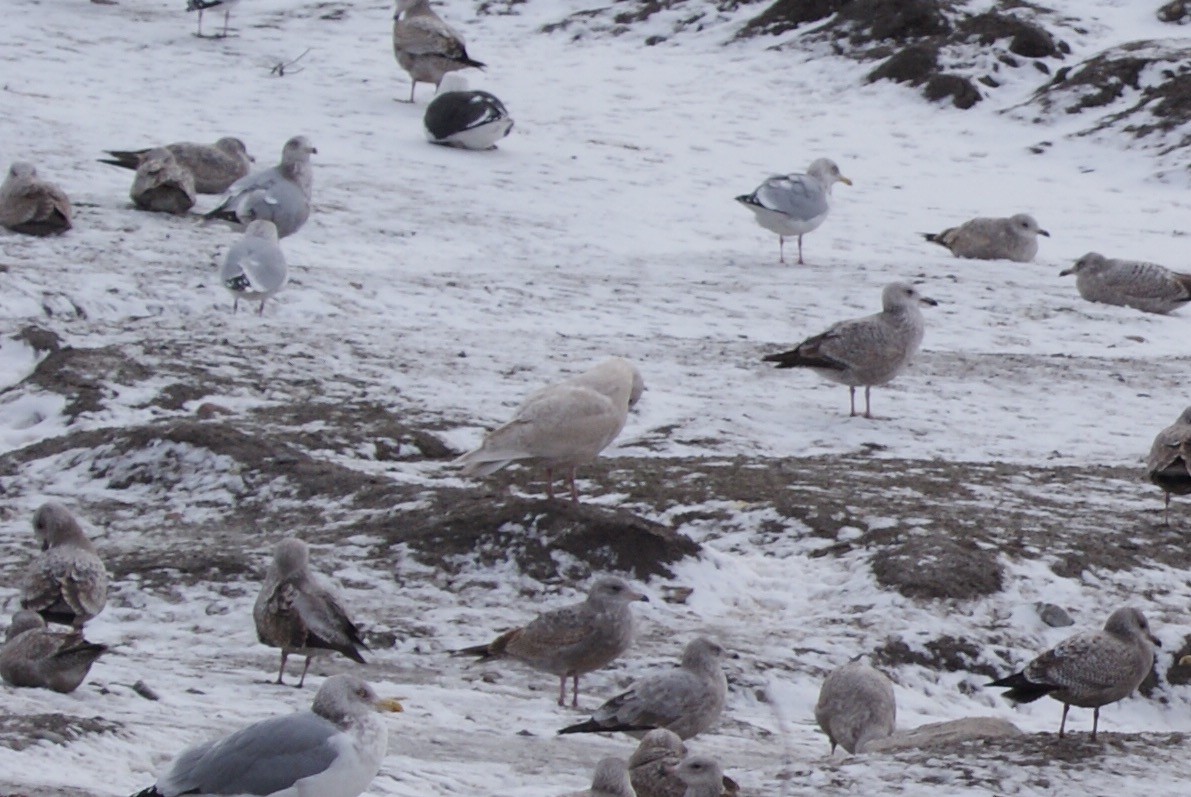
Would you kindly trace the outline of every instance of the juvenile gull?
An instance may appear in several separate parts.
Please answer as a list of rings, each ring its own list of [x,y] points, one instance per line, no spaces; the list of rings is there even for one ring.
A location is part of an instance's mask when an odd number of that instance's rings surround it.
[[[637,797],[630,782],[625,762],[621,758],[607,757],[599,761],[594,770],[591,788],[583,791],[569,793],[566,797]]]
[[[1165,314],[1184,306],[1191,300],[1191,275],[1178,273],[1153,263],[1106,258],[1098,253],[1090,252],[1082,257],[1071,267],[1060,272],[1060,276],[1075,274],[1077,288],[1081,296],[1088,301],[1131,307],[1145,312]]]
[[[233,137],[224,137],[211,144],[179,142],[156,148],[106,151],[110,158],[100,159],[100,162],[131,170],[137,170],[148,155],[162,148],[167,149],[179,164],[191,172],[194,180],[194,191],[199,194],[222,194],[235,182],[248,174],[253,160],[247,152],[244,141]]]
[[[721,768],[717,761],[707,756],[692,756],[683,760],[676,769],[676,776],[687,785],[684,797],[720,797],[724,780],[724,776]]]
[[[196,199],[193,174],[187,169],[180,165],[168,149],[158,148],[146,154],[137,169],[129,195],[137,207],[149,211],[176,214],[184,214],[194,206]]]
[[[298,688],[302,686],[312,658],[336,651],[359,663],[366,663],[358,649],[368,650],[357,627],[349,618],[337,596],[320,584],[308,567],[309,555],[307,546],[302,540],[284,539],[275,546],[274,561],[268,570],[253,610],[253,615],[259,640],[264,644],[281,649],[281,662],[276,683],[282,685],[286,661],[290,653],[306,657]]]
[[[107,602],[108,574],[94,547],[70,511],[58,502],[50,501],[42,505],[33,515],[33,531],[43,553],[32,563],[27,573],[21,600],[21,608],[36,611],[46,622],[72,625],[77,630],[102,610]]]
[[[354,797],[366,790],[376,775],[387,750],[388,732],[376,711],[401,712],[403,707],[394,699],[380,699],[366,682],[355,676],[340,674],[328,678],[316,693],[311,710],[257,722],[220,739],[199,744],[181,752],[154,785],[138,793],[133,797],[176,797],[193,794],[220,795],[271,795],[275,797]]]
[[[1032,216],[1022,213],[1006,218],[994,218],[980,217],[936,234],[922,233],[926,240],[948,248],[954,254],[963,258],[986,259],[1006,259],[1019,262],[1031,262],[1038,251],[1037,235],[1050,236],[1049,232],[1042,230]]]
[[[893,686],[888,677],[858,658],[832,671],[822,685],[815,711],[815,717],[819,726],[828,737],[833,754],[838,744],[850,753],[863,752],[869,742],[892,735],[896,721],[896,707]]]
[[[469,91],[464,76],[452,73],[443,76],[436,96],[428,105],[424,114],[424,127],[428,138],[432,143],[472,150],[484,150],[496,148],[496,142],[508,135],[513,126],[513,121],[503,103],[492,94],[484,91]]]
[[[525,626],[505,632],[489,643],[455,651],[454,655],[477,655],[481,661],[510,657],[533,668],[559,676],[559,706],[565,706],[566,678],[573,678],[573,706],[578,706],[579,675],[600,669],[624,653],[634,640],[635,626],[630,603],[649,600],[645,595],[634,590],[622,579],[608,576],[597,579],[591,587],[585,601],[543,613]]]
[[[683,797],[688,785],[679,778],[675,770],[687,755],[687,749],[681,738],[668,729],[659,728],[647,732],[629,760],[629,777],[638,797]],[[721,790],[717,797],[735,797],[739,791],[739,785],[731,778],[724,776],[721,782]]]
[[[610,699],[595,711],[589,720],[561,729],[559,734],[622,731],[640,738],[644,732],[656,728],[667,728],[684,740],[691,738],[713,726],[719,719],[726,702],[727,682],[721,664],[726,651],[718,644],[702,636],[689,643],[683,653],[680,669],[651,676],[638,681],[626,691]]]
[[[1171,495],[1191,495],[1191,407],[1187,407],[1173,425],[1164,429],[1156,436],[1146,462],[1147,473],[1151,481],[1164,490],[1165,500],[1164,523],[1169,526],[1169,509]]]
[[[198,23],[196,36],[202,38],[202,17],[205,10],[215,8],[224,11],[224,23],[222,33],[215,38],[225,38],[228,34],[228,26],[231,9],[239,4],[239,0],[187,0],[186,11],[198,11]]]
[[[446,73],[469,67],[484,69],[485,65],[468,57],[463,37],[445,22],[430,8],[429,0],[397,0],[393,31],[393,46],[396,59],[401,67],[410,75],[411,87],[409,102],[413,102],[417,82],[433,83],[438,86]]]
[[[1102,630],[1080,633],[1066,639],[1033,660],[1021,671],[987,685],[1010,688],[1003,696],[1015,703],[1029,703],[1047,694],[1064,704],[1059,736],[1064,736],[1067,713],[1071,705],[1094,708],[1092,738],[1096,737],[1100,707],[1121,700],[1138,688],[1154,665],[1154,648],[1162,643],[1151,633],[1146,617],[1137,608],[1125,607],[1113,611]]]
[[[62,233],[72,227],[72,208],[70,200],[58,186],[40,179],[35,166],[26,162],[13,162],[0,188],[0,225],[19,233],[40,236]]]
[[[107,650],[106,646],[85,641],[79,631],[62,632],[47,630],[44,620],[35,611],[23,610],[14,614],[7,632],[6,641],[0,649],[0,678],[13,686],[45,688],[62,693],[71,693],[82,683],[96,659]]]
[[[312,191],[312,171],[309,157],[318,151],[305,136],[297,136],[287,141],[283,149],[281,161],[277,166],[251,174],[233,183],[228,190],[228,195],[219,206],[205,215],[206,220],[215,219],[246,225],[257,219],[272,221],[276,227],[278,236],[284,238],[294,233],[303,226],[309,216]]]
[[[767,179],[751,194],[739,196],[735,199],[753,211],[759,224],[766,229],[779,234],[779,261],[784,263],[784,237],[797,235],[800,265],[804,263],[802,252],[802,236],[820,226],[828,215],[832,187],[836,181],[851,186],[853,182],[841,174],[838,166],[829,159],[821,158],[812,162],[805,174],[776,175]]]
[[[279,245],[276,228],[271,221],[255,220],[248,225],[242,238],[229,248],[220,272],[220,279],[224,286],[234,297],[233,313],[237,310],[239,299],[260,300],[258,315],[262,315],[267,299],[277,293],[286,283],[288,276],[288,267]]]
[[[935,300],[921,296],[914,287],[905,283],[895,282],[884,287],[882,295],[883,311],[877,314],[836,323],[823,333],[807,339],[791,350],[764,356],[763,361],[776,363],[777,368],[809,368],[825,378],[849,386],[851,409],[850,416],[856,416],[855,389],[862,385],[865,389],[865,418],[871,418],[870,387],[886,384],[902,372],[920,346],[924,333],[924,321],[919,308],[919,304],[938,305]]]
[[[540,464],[546,468],[548,498],[554,499],[553,476],[554,468],[567,468],[572,501],[579,502],[574,472],[578,466],[593,461],[619,434],[626,422],[628,410],[636,404],[644,389],[643,379],[635,366],[620,358],[610,358],[579,375],[535,391],[517,409],[512,420],[488,433],[480,447],[457,458],[453,463],[462,466],[465,475],[486,476],[516,461]]]

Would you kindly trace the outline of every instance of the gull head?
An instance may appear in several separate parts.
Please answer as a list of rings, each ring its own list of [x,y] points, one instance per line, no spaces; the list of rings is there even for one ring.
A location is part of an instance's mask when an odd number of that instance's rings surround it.
[[[279,241],[277,230],[275,225],[272,221],[263,219],[258,219],[249,223],[244,232],[244,236],[263,239],[275,243]]]
[[[850,179],[842,175],[838,165],[832,160],[825,158],[821,158],[812,162],[807,170],[807,174],[814,177],[829,191],[835,182],[841,182],[849,186],[853,184]]]
[[[1093,252],[1089,252],[1075,262],[1073,266],[1060,272],[1059,276],[1066,276],[1072,274],[1077,274],[1083,272],[1093,272],[1102,268],[1107,264],[1107,259],[1099,253]]]
[[[219,139],[215,144],[215,148],[234,156],[242,156],[251,162],[255,162],[254,158],[248,154],[245,143],[241,139],[234,137],[225,137]]]
[[[678,777],[689,786],[697,787],[704,786],[721,787],[723,780],[723,772],[718,763],[709,756],[696,756],[686,757],[678,766],[675,771]]]
[[[21,181],[33,180],[37,179],[38,174],[35,166],[28,162],[19,161],[11,164],[6,180]]]
[[[602,602],[626,603],[639,601],[648,602],[648,597],[642,593],[634,589],[625,581],[616,577],[609,576],[596,579],[589,592],[589,598]]]
[[[1009,219],[1012,231],[1016,234],[1025,237],[1031,237],[1039,235],[1050,237],[1050,233],[1040,228],[1037,221],[1029,214],[1021,213],[1013,216]]]
[[[1151,644],[1156,647],[1161,647],[1161,641],[1152,633],[1147,619],[1139,609],[1132,607],[1123,607],[1114,611],[1109,617],[1104,626],[1105,631],[1115,636],[1127,638]]]
[[[296,538],[287,538],[276,544],[274,551],[274,563],[280,575],[284,575],[300,571],[308,567],[309,553],[306,543]]]
[[[346,674],[339,674],[328,678],[319,689],[314,699],[312,708],[315,713],[329,720],[337,725],[344,726],[372,711],[393,712],[402,712],[403,708],[399,701],[392,699],[381,699],[367,682],[357,676]]]
[[[90,544],[74,516],[62,503],[50,501],[43,504],[35,511],[32,522],[35,537],[40,543],[43,551],[65,543],[81,544],[89,548]]]
[[[887,312],[914,307],[920,305],[937,306],[938,302],[931,298],[923,296],[914,286],[903,282],[893,282],[883,288],[882,299],[883,310]]]
[[[282,156],[282,161],[286,163],[291,163],[308,160],[311,154],[317,154],[317,150],[308,138],[300,135],[289,139],[284,146]]]
[[[46,624],[42,617],[34,611],[30,610],[20,610],[13,615],[9,628],[7,630],[5,640],[9,641],[25,631],[37,629],[44,629]]]

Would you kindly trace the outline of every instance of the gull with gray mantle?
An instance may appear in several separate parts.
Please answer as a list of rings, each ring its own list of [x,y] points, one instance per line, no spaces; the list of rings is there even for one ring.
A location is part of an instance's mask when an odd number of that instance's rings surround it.
[[[1191,303],[1191,275],[1174,272],[1155,263],[1106,258],[1098,253],[1090,252],[1082,257],[1071,267],[1060,272],[1060,276],[1076,274],[1076,285],[1081,297],[1088,301],[1128,307],[1155,314],[1165,314]]]
[[[1022,671],[986,685],[1009,688],[1004,697],[1015,703],[1028,703],[1048,695],[1064,704],[1058,737],[1064,737],[1067,712],[1072,705],[1094,709],[1091,739],[1096,739],[1100,707],[1123,699],[1135,691],[1153,668],[1155,647],[1162,644],[1153,634],[1143,613],[1136,608],[1122,607],[1111,614],[1102,630],[1079,633],[1066,639],[1033,660]]]
[[[856,416],[855,391],[860,385],[865,388],[865,418],[871,418],[870,387],[886,384],[903,371],[919,348],[924,335],[924,321],[918,305],[938,305],[934,299],[921,296],[913,286],[899,281],[885,286],[882,295],[882,312],[865,317],[838,322],[821,334],[807,339],[791,350],[764,356],[763,361],[776,363],[777,368],[809,368],[825,379],[849,386],[851,410],[849,415]]]
[[[37,170],[30,162],[13,162],[0,188],[0,225],[15,232],[37,236],[46,236],[67,231],[72,227],[72,205],[66,194],[57,185],[40,179]]]
[[[287,141],[283,148],[281,161],[277,166],[251,174],[233,183],[228,190],[228,195],[219,206],[203,216],[208,220],[217,220],[246,225],[257,219],[272,221],[276,227],[278,236],[284,238],[294,233],[303,226],[309,217],[312,192],[312,172],[309,156],[318,151],[305,136],[296,136]]]
[[[21,610],[14,614],[3,645],[0,649],[0,678],[16,687],[46,688],[61,693],[71,693],[82,683],[96,659],[109,649],[105,645],[87,642],[77,629],[67,632],[47,630],[44,620],[35,611]]]
[[[193,174],[179,163],[168,149],[160,148],[148,151],[138,166],[130,192],[130,197],[138,208],[152,212],[161,212],[179,215],[187,213],[195,204],[196,196]]]
[[[598,762],[593,772],[592,783],[590,789],[569,793],[564,797],[637,797],[630,781],[624,760],[616,757],[605,757]]]
[[[851,186],[853,181],[841,174],[838,165],[829,159],[821,158],[812,162],[805,174],[776,175],[766,179],[752,194],[737,196],[736,200],[752,210],[758,223],[766,229],[779,235],[779,262],[784,263],[784,236],[798,236],[798,263],[803,265],[802,236],[818,228],[829,214],[832,185],[838,181]]]
[[[43,504],[34,514],[32,523],[35,537],[43,552],[31,565],[27,572],[20,607],[37,612],[46,622],[70,625],[78,629],[101,612],[106,603],[109,578],[104,564],[76,519],[63,504],[52,501]]]
[[[640,739],[646,731],[658,728],[667,728],[685,740],[711,728],[719,719],[726,702],[727,682],[722,666],[726,653],[722,646],[704,637],[697,637],[684,649],[680,668],[641,679],[624,692],[608,700],[586,721],[561,729],[558,734],[624,731]]]
[[[167,149],[179,164],[192,174],[194,182],[194,191],[199,194],[222,194],[234,183],[249,173],[253,159],[248,153],[244,141],[234,137],[224,137],[211,144],[187,142],[178,142],[159,147],[134,150],[122,150],[106,151],[110,157],[99,162],[136,171],[148,156],[160,149]]]
[[[630,604],[639,601],[648,601],[648,597],[632,588],[621,578],[604,576],[594,582],[585,601],[543,613],[525,626],[507,631],[488,643],[454,651],[452,655],[476,655],[481,662],[504,658],[517,660],[537,670],[559,676],[559,706],[565,706],[566,679],[573,678],[572,706],[578,707],[579,675],[602,668],[625,652],[635,639],[635,624]]]
[[[629,776],[637,797],[684,797],[688,786],[677,774],[676,770],[687,755],[687,748],[680,737],[668,729],[658,728],[646,733],[629,760]],[[736,797],[741,787],[730,777],[722,776],[721,789],[715,797]]]
[[[399,712],[404,709],[397,700],[379,698],[368,683],[354,676],[341,674],[328,678],[318,690],[310,710],[257,722],[222,738],[193,746],[180,753],[154,785],[139,792],[133,797],[179,797],[183,795],[258,795],[276,797],[355,797],[365,791],[375,777],[387,751],[388,731],[376,712]]]
[[[452,464],[461,466],[465,475],[487,476],[514,462],[540,464],[546,468],[548,498],[554,499],[553,476],[555,468],[567,468],[572,501],[579,502],[575,476],[577,466],[591,462],[618,436],[626,423],[628,411],[639,401],[645,384],[637,368],[623,358],[610,358],[585,372],[530,394],[515,411],[513,419],[488,433],[480,447],[457,458]]]
[[[361,664],[366,663],[358,649],[368,650],[357,627],[349,618],[339,598],[319,582],[309,568],[309,553],[307,545],[301,540],[291,538],[280,541],[275,547],[273,563],[269,568],[253,609],[253,616],[259,640],[264,644],[281,649],[281,661],[276,684],[282,684],[287,658],[292,654],[305,656],[305,664],[297,687],[301,688],[312,658],[337,652]]]
[[[397,0],[392,37],[395,57],[401,67],[410,75],[411,87],[409,102],[413,102],[417,82],[432,83],[437,87],[448,72],[471,67],[483,69],[486,64],[471,59],[468,55],[463,37],[436,14],[430,7],[429,0]]]
[[[288,277],[288,266],[279,245],[277,232],[273,222],[265,220],[255,220],[248,225],[242,238],[230,247],[221,268],[220,275],[221,282],[234,298],[233,313],[237,311],[239,299],[260,301],[257,314],[262,315],[267,299],[277,293],[286,284]]]
[[[888,677],[858,658],[833,670],[822,684],[814,714],[819,726],[828,737],[833,755],[838,744],[849,753],[862,753],[869,742],[892,735],[896,722],[896,706],[893,686]]]
[[[489,92],[468,90],[467,79],[461,75],[450,73],[442,78],[435,98],[428,104],[423,118],[426,135],[432,143],[471,150],[487,150],[496,148],[496,142],[508,135],[514,123],[503,103]]]
[[[1036,220],[1028,214],[1022,213],[1006,218],[996,218],[980,217],[937,233],[921,233],[926,241],[938,244],[948,249],[958,257],[976,259],[1004,259],[1020,262],[1033,261],[1038,249],[1037,235],[1050,236],[1049,232],[1040,228]]]
[[[1165,500],[1164,523],[1169,526],[1169,511],[1171,495],[1191,495],[1191,407],[1187,407],[1182,413],[1175,423],[1164,429],[1156,436],[1146,462],[1147,473],[1151,481],[1164,490]]]

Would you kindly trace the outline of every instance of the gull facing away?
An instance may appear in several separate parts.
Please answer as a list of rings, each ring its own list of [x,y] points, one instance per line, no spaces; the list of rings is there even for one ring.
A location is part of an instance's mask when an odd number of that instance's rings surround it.
[[[436,96],[428,105],[424,114],[424,126],[428,140],[432,143],[472,150],[495,149],[497,141],[507,136],[513,127],[513,121],[503,103],[492,94],[484,91],[469,91],[466,77],[452,73],[442,77]]]
[[[1169,511],[1171,495],[1191,495],[1191,407],[1187,407],[1173,425],[1164,429],[1156,436],[1146,462],[1147,474],[1153,483],[1163,489],[1165,496],[1164,524],[1169,526]]]
[[[849,753],[862,753],[869,742],[892,735],[896,722],[896,706],[893,685],[885,674],[862,661],[858,658],[833,670],[822,684],[815,710],[815,717],[819,726],[828,737],[832,754],[839,744]]]
[[[187,169],[180,165],[168,149],[158,148],[146,154],[137,169],[130,192],[130,197],[138,208],[149,211],[176,214],[185,214],[194,206],[196,199],[193,174]]]
[[[1155,647],[1162,644],[1153,634],[1143,613],[1134,607],[1122,607],[1111,614],[1102,630],[1079,633],[1066,639],[1033,660],[1022,671],[986,685],[1010,688],[1003,696],[1015,703],[1028,703],[1048,695],[1064,704],[1058,737],[1064,737],[1066,716],[1071,705],[1094,708],[1092,738],[1096,738],[1100,707],[1121,700],[1135,691],[1153,668]]]
[[[51,501],[40,506],[34,514],[32,523],[35,537],[43,553],[31,565],[27,573],[21,600],[21,608],[36,611],[46,622],[70,625],[78,629],[101,612],[106,603],[109,578],[105,566],[76,519],[63,504]]]
[[[239,299],[260,300],[258,315],[262,315],[267,299],[277,293],[286,284],[288,277],[288,266],[278,243],[277,229],[272,222],[258,219],[248,225],[242,238],[230,247],[221,266],[220,279],[223,285],[234,297],[233,312],[237,311]]]
[[[865,418],[871,418],[870,387],[886,384],[903,371],[919,348],[924,335],[924,321],[918,305],[937,306],[936,300],[921,296],[913,286],[896,281],[884,287],[882,295],[882,312],[861,318],[838,322],[821,334],[807,339],[791,350],[764,356],[763,361],[776,363],[777,368],[809,368],[825,378],[849,387],[851,408],[850,416],[856,416],[855,389],[862,385],[865,389]]]
[[[575,474],[577,466],[591,462],[618,436],[626,423],[628,411],[638,402],[644,389],[642,378],[637,368],[622,358],[610,358],[583,373],[531,393],[516,411],[512,420],[488,433],[480,447],[457,458],[453,464],[460,465],[465,475],[486,476],[514,462],[521,461],[543,465],[546,470],[548,498],[554,499],[553,476],[555,468],[567,468],[572,501],[578,502]]]
[[[853,181],[841,174],[838,166],[829,159],[821,158],[812,162],[805,174],[776,175],[767,179],[751,194],[739,196],[735,199],[754,212],[759,225],[779,235],[779,262],[784,263],[784,236],[798,236],[799,263],[803,265],[802,236],[818,228],[829,214],[832,187],[836,181],[851,186]]]
[[[590,789],[570,793],[565,797],[637,797],[629,778],[627,768],[623,759],[612,757],[605,757],[598,762],[593,772],[592,784]]]
[[[274,222],[279,237],[284,238],[294,233],[304,225],[309,216],[312,191],[312,172],[309,155],[317,154],[317,150],[305,136],[297,136],[288,140],[284,146],[280,163],[274,167],[248,175],[232,184],[228,190],[228,195],[219,206],[203,216],[208,220],[214,219],[245,225],[258,219]]]
[[[192,173],[195,192],[199,194],[222,194],[234,183],[249,173],[253,159],[248,153],[242,140],[232,137],[224,137],[211,144],[187,142],[178,142],[161,147],[136,150],[107,150],[108,157],[99,162],[136,171],[148,155],[162,148],[168,150],[180,165]]]
[[[411,87],[409,102],[413,102],[417,82],[433,83],[437,87],[448,72],[471,67],[482,69],[487,65],[469,58],[462,36],[438,16],[430,7],[429,0],[397,0],[393,31],[393,46],[397,62],[410,75]]]
[[[488,643],[454,651],[452,655],[476,655],[481,662],[510,657],[535,669],[559,676],[559,706],[565,706],[566,682],[568,676],[573,679],[572,706],[577,707],[580,675],[602,668],[625,652],[635,639],[635,624],[630,604],[639,601],[648,601],[648,597],[631,588],[623,579],[607,576],[594,581],[585,601],[543,613],[525,626],[507,631]]]
[[[355,797],[365,791],[376,775],[387,751],[388,731],[376,712],[399,712],[404,709],[396,699],[379,699],[369,684],[355,676],[342,674],[329,677],[316,693],[311,710],[260,721],[220,739],[197,744],[181,752],[154,785],[137,793],[134,797],[178,797],[182,795],[271,795],[275,797]]]
[[[681,738],[666,728],[657,728],[646,733],[629,760],[629,777],[638,797],[684,797],[688,785],[678,777],[676,770],[687,754],[687,749]],[[723,776],[720,784],[721,788],[715,797],[735,797],[739,792],[740,787],[731,777]]]
[[[231,9],[239,4],[239,0],[187,0],[186,8],[187,12],[198,11],[198,24],[196,36],[200,38],[204,37],[202,30],[202,17],[205,10],[215,8],[224,11],[224,21],[222,33],[214,36],[214,38],[226,38],[228,34],[228,26]]]
[[[684,797],[720,797],[725,778],[722,769],[716,760],[707,756],[690,756],[683,760],[675,770],[675,774],[687,786]]]
[[[368,650],[355,624],[351,621],[337,596],[321,585],[309,569],[309,554],[307,545],[301,540],[291,538],[280,541],[275,547],[273,563],[269,568],[253,609],[253,616],[259,640],[264,644],[281,649],[281,662],[276,683],[282,684],[287,659],[290,653],[307,657],[298,686],[302,687],[312,658],[336,651],[361,664],[366,663],[358,649]]]
[[[3,646],[0,646],[0,678],[13,686],[45,688],[62,693],[71,693],[82,683],[96,659],[109,649],[105,645],[87,642],[79,631],[60,632],[48,630],[43,619],[35,611],[21,610],[14,614]]]
[[[1060,276],[1076,274],[1076,286],[1081,296],[1088,301],[1128,307],[1151,313],[1165,314],[1191,303],[1191,275],[1178,273],[1153,263],[1106,258],[1098,253],[1090,252],[1082,257],[1071,267],[1060,272]]]
[[[646,731],[656,728],[667,728],[684,740],[689,739],[713,726],[718,720],[726,703],[727,683],[721,664],[726,654],[722,646],[704,637],[698,637],[687,645],[683,653],[680,668],[638,680],[626,691],[608,700],[586,721],[561,729],[558,734],[624,731],[640,739]]]
[[[0,225],[15,232],[37,236],[46,236],[64,232],[72,227],[72,206],[68,197],[58,186],[40,179],[35,166],[26,162],[13,162],[0,188]]]
[[[1050,236],[1049,232],[1040,228],[1036,220],[1028,214],[1022,213],[1006,218],[996,218],[980,217],[936,234],[922,233],[926,241],[938,244],[948,249],[958,257],[977,259],[1006,259],[1018,262],[1033,261],[1038,249],[1037,235]]]

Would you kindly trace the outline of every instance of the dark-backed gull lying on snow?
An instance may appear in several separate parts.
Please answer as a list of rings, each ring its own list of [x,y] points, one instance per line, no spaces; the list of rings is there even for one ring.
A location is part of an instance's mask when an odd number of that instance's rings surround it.
[[[492,94],[484,91],[468,90],[466,78],[456,74],[447,74],[442,78],[438,92],[425,111],[424,124],[427,137],[433,143],[473,150],[495,149],[496,142],[508,135],[514,123],[503,103]]]

